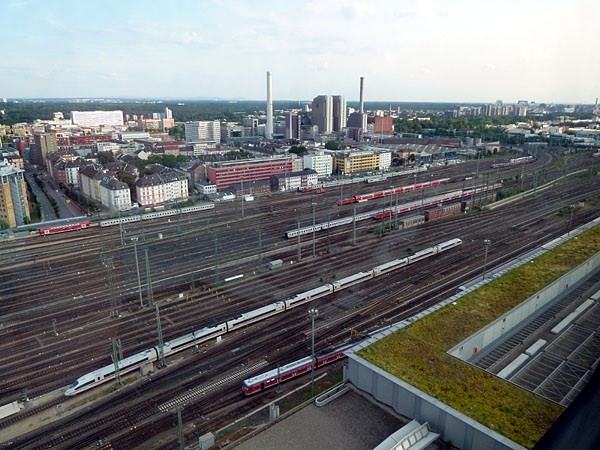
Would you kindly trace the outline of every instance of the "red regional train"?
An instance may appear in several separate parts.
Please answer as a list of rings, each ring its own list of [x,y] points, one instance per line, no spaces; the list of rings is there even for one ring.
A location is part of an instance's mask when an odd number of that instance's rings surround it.
[[[407,192],[412,190],[426,188],[424,187],[435,186],[452,180],[449,178],[441,178],[443,179],[434,180],[430,182],[425,182],[407,186],[390,189],[362,195],[356,195],[351,198],[340,200],[337,203],[338,207],[347,204],[361,202],[390,195],[394,193],[400,193]]]
[[[90,227],[90,222],[81,222],[79,223],[69,224],[65,225],[61,225],[52,227],[38,229],[41,236],[76,230],[83,229]]]

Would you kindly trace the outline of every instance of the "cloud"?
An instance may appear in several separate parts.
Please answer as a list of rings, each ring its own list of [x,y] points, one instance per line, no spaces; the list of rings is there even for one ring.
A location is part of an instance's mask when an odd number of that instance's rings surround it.
[[[349,5],[342,7],[341,13],[346,19],[351,20],[363,19],[375,16],[377,12],[375,6],[371,3],[363,1],[355,1]]]

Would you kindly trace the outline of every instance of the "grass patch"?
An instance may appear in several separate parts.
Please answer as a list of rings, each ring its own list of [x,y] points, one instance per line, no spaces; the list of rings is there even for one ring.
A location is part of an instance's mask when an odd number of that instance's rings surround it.
[[[511,309],[600,250],[600,225],[537,258],[533,264],[526,264],[460,299],[455,306],[449,306],[434,313],[360,351],[358,355],[495,431],[530,449],[540,439],[563,411],[562,407],[463,362],[446,354],[447,350]]]

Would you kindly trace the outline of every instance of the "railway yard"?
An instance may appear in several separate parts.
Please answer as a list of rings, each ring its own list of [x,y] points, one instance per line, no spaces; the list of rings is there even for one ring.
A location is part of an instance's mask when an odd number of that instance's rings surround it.
[[[457,287],[481,274],[485,250],[484,239],[491,240],[486,266],[495,267],[600,215],[600,177],[591,172],[592,152],[573,153],[567,156],[551,151],[541,153],[534,163],[492,169],[493,159],[432,168],[427,172],[395,177],[373,184],[360,183],[325,189],[325,193],[299,192],[256,197],[252,202],[217,203],[213,209],[149,220],[0,242],[0,405],[22,398],[24,388],[31,401],[17,414],[0,420],[0,446],[19,448],[178,448],[176,408],[180,406],[186,441],[215,430],[278,396],[272,389],[246,397],[241,392],[241,380],[311,354],[311,322],[306,309],[316,307],[315,344],[318,351],[345,343],[352,335],[370,332],[412,315],[456,291]],[[148,306],[147,270],[151,276],[154,302],[159,304],[163,339],[167,341],[305,291],[455,238],[462,239],[462,245],[224,335],[220,343],[211,340],[167,358],[167,366],[142,377],[137,371],[123,376],[124,385],[115,391],[113,381],[73,397],[64,397],[65,389],[82,375],[113,363],[111,338],[120,338],[124,358],[158,345],[155,308]],[[473,208],[468,212],[400,230],[386,230],[398,219],[424,213],[419,209],[398,217],[364,220],[350,224],[286,239],[287,230],[324,222],[384,208],[468,188],[500,183],[505,194],[527,189],[537,192],[494,209]],[[335,205],[342,198],[446,177],[453,181],[356,204]],[[134,248],[138,252],[143,309],[140,305]],[[302,377],[281,386],[285,391],[307,381]],[[278,259],[284,261],[281,268],[268,271],[268,262]],[[466,203],[477,204],[477,198],[466,198]],[[244,274],[229,284],[224,280]],[[539,186],[555,183],[538,192]]]

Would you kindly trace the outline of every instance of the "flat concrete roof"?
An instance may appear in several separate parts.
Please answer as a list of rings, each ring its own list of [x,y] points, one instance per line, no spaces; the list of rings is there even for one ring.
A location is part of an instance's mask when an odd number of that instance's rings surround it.
[[[371,450],[393,433],[410,421],[386,410],[351,389],[345,394],[321,408],[316,407],[313,402],[234,448],[242,450],[281,450],[334,449],[357,450]],[[434,443],[427,448],[432,449],[446,448]]]

